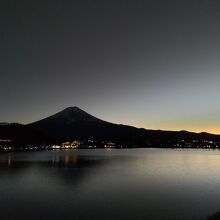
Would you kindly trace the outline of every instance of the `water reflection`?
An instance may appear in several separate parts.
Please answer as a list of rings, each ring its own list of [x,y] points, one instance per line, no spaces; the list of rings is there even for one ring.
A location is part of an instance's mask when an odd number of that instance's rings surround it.
[[[143,149],[132,149],[130,150],[59,150],[39,152],[0,154],[0,219],[7,220],[51,219],[56,220],[61,219],[70,220],[74,219],[85,220],[89,219],[100,220],[119,220],[123,219],[130,220],[162,220],[166,219],[173,220],[204,220],[212,213],[219,208],[220,194],[220,173],[218,167],[220,167],[220,155],[218,151],[206,151]]]
[[[8,157],[8,167],[12,166],[11,165],[11,154],[9,152]]]
[[[21,176],[21,174],[26,175],[31,171],[38,175],[43,177],[40,178],[45,178],[46,175],[53,179],[54,182],[69,184],[72,187],[82,183],[83,179],[92,173],[94,169],[97,170],[99,166],[103,166],[103,163],[108,163],[108,160],[93,158],[86,156],[81,156],[73,154],[69,154],[71,153],[67,151],[63,153],[52,152],[51,159],[45,160],[31,160],[27,158],[16,158],[16,155],[10,153],[6,156],[0,159],[0,174],[2,178],[4,174],[6,175],[13,174],[13,176]]]
[[[7,156],[0,158],[0,170],[2,170],[5,168],[12,168],[10,169],[17,168],[21,168],[23,167],[24,169],[31,166],[47,167],[68,168],[73,168],[77,169],[86,168],[91,168],[103,162],[104,160],[99,159],[95,158],[91,158],[86,156],[82,156],[71,154],[70,155],[67,151],[65,154],[52,153],[52,158],[48,160],[31,160],[25,159],[23,160],[14,158],[12,153],[7,154]]]

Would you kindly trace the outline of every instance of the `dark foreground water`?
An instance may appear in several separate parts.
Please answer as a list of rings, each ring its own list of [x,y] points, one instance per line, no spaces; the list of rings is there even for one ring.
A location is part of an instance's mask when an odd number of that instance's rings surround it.
[[[201,220],[214,213],[220,209],[220,151],[204,150],[173,150],[151,149],[140,149],[106,150],[61,150],[38,152],[25,152],[5,154],[0,154],[0,220],[33,220],[37,219],[68,220],[185,220]]]

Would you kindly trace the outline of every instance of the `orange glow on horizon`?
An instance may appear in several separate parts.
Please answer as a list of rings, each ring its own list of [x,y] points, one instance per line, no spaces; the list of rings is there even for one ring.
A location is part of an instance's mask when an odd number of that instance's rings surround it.
[[[185,130],[190,132],[194,132],[199,133],[203,132],[220,135],[220,127],[218,126],[213,126],[213,127],[209,125],[207,126],[189,126],[185,125],[181,126],[181,124],[179,125],[168,124],[168,125],[163,124],[159,125],[157,124],[153,125],[147,124],[149,125],[143,124],[142,123],[140,124],[134,125],[138,127],[138,128],[142,128],[156,130],[176,131],[180,131]]]

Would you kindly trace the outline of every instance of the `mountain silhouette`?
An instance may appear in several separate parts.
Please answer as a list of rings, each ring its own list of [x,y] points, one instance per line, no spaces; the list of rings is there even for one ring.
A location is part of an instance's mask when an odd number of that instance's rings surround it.
[[[130,126],[115,124],[99,119],[91,115],[77,107],[69,107],[49,117],[36,122],[32,123],[27,126],[35,130],[42,132],[52,138],[55,138],[60,140],[75,139],[73,138],[84,139],[99,139],[97,140],[110,139],[118,140],[120,139],[133,141],[135,139],[143,137],[142,131],[134,127]],[[141,133],[142,135],[138,134]]]
[[[84,111],[77,107],[69,107],[51,116],[33,123],[26,125],[33,130],[35,130],[44,134],[51,138],[64,141],[74,139],[85,139],[106,140],[125,141],[131,143],[141,143],[149,141],[154,144],[163,143],[169,146],[170,142],[183,139],[190,140],[197,139],[195,140],[211,139],[220,140],[220,136],[206,133],[197,133],[185,131],[172,131],[150,130],[145,129],[141,128],[136,128],[131,126],[111,123],[100,119],[93,116]]]
[[[197,133],[185,131],[173,131],[151,130],[129,126],[128,125],[116,124],[105,121],[91,115],[77,107],[69,107],[53,115],[38,121],[25,125],[13,123],[12,124],[4,123],[0,123],[0,140],[9,139],[21,146],[23,144],[36,144],[40,143],[44,144],[51,143],[49,144],[59,143],[76,139],[81,140],[88,140],[90,139],[100,141],[109,141],[107,140],[115,141],[119,143],[123,143],[127,146],[152,147],[174,147],[178,143],[182,143],[182,139],[186,142],[182,146],[187,148],[187,141],[193,143],[196,139],[196,143],[194,147],[202,146],[206,146],[204,140],[209,140],[216,141],[216,143],[220,143],[220,135],[215,135],[207,133]],[[212,147],[215,147],[214,142]]]

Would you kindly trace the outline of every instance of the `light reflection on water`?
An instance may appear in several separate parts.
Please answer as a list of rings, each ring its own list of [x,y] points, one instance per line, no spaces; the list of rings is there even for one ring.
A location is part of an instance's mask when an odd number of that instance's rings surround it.
[[[81,220],[94,219],[119,220],[123,219],[158,220],[166,219],[173,220],[183,220],[196,219],[201,220],[220,209],[220,152],[211,150],[188,150],[134,149],[110,150],[99,149],[95,150],[60,150],[36,152],[24,152],[0,154],[0,219],[7,220],[13,219],[17,220],[36,219],[77,219]]]

